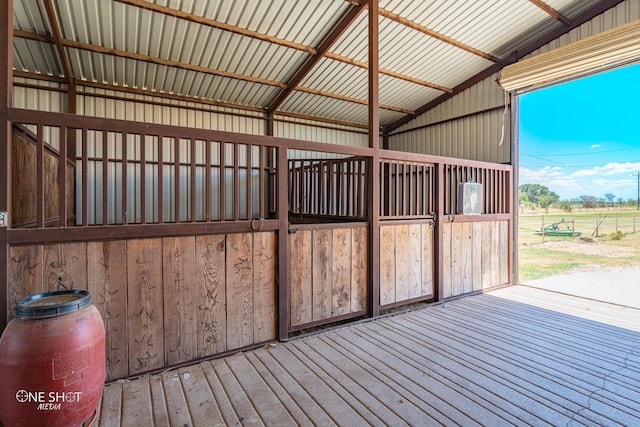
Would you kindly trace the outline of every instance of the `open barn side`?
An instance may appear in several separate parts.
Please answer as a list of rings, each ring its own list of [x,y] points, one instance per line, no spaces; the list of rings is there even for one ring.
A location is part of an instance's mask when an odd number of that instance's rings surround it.
[[[90,289],[106,324],[108,380],[133,376],[289,338],[299,330],[369,316],[404,304],[450,298],[510,283],[508,231],[511,223],[508,198],[512,166],[388,151],[381,158],[375,150],[285,139],[12,109],[14,159],[28,158],[36,173],[23,180],[23,170],[15,166],[12,175],[15,226],[7,230],[9,247],[7,307],[30,294],[63,289]],[[459,184],[472,179],[484,185],[482,215],[458,215],[456,203]],[[380,203],[373,211],[366,202],[369,191],[378,191]],[[302,161],[288,158],[294,149],[319,158]],[[480,241],[492,242],[490,251],[480,250]],[[12,318],[11,309],[1,315],[4,323]],[[378,234],[379,248],[373,245],[372,233]],[[372,177],[373,163],[377,162],[379,174]],[[330,153],[334,160],[322,159],[321,153]]]

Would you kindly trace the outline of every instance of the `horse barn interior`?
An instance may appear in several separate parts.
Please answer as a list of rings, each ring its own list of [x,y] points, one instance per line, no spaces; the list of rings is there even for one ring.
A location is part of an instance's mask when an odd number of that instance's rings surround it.
[[[424,1],[420,0],[200,1],[156,0],[4,0],[0,6],[0,109],[2,132],[0,204],[3,225],[0,229],[0,331],[11,321],[13,304],[28,295],[62,289],[89,289],[105,323],[107,382],[128,378],[284,341],[318,327],[370,318],[416,303],[444,301],[516,284],[517,174],[517,97],[521,90],[631,61],[618,30],[629,27],[637,46],[639,0]],[[588,66],[550,78],[543,74],[564,58],[535,62],[557,51],[583,52]],[[599,54],[598,35],[612,32],[614,55]],[[580,51],[581,41],[597,45]],[[541,73],[542,81],[527,81]]]

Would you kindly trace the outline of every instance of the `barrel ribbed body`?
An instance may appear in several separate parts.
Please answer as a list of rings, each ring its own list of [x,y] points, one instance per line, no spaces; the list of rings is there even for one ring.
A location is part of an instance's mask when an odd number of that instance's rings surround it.
[[[5,427],[20,426],[78,426],[91,417],[100,400],[105,378],[105,333],[101,315],[91,303],[91,295],[85,291],[64,291],[37,295],[27,302],[50,310],[57,305],[66,304],[67,308],[57,311],[61,313],[41,317],[37,314],[30,315],[28,306],[26,315],[31,317],[13,318],[8,324],[0,340],[0,420]],[[76,302],[88,296],[90,304]],[[18,313],[20,302],[16,306],[16,313],[24,316],[25,311]]]

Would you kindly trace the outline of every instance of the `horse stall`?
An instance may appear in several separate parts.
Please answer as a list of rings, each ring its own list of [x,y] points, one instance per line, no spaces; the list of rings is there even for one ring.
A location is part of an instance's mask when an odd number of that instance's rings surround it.
[[[111,381],[264,345],[319,326],[379,315],[388,309],[408,304],[443,300],[510,283],[509,255],[511,166],[440,157],[385,151],[378,157],[368,149],[312,143],[314,151],[301,151],[309,142],[17,109],[11,109],[13,166],[12,170],[13,226],[7,230],[9,246],[7,308],[28,295],[63,289],[88,289],[103,318],[106,331],[107,381]],[[483,185],[482,214],[458,215],[456,203],[459,184],[471,180]],[[378,206],[369,204],[372,192],[378,192]],[[7,322],[13,316],[12,309],[2,315]]]

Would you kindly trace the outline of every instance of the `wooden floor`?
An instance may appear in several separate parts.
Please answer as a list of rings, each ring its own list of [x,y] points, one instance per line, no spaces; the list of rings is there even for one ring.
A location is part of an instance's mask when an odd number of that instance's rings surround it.
[[[142,426],[337,425],[352,426],[365,425],[396,426],[463,425],[636,426],[640,425],[640,310],[633,309],[521,286],[517,286],[350,326],[232,356],[130,381],[122,381],[105,387],[99,418],[100,426]]]

